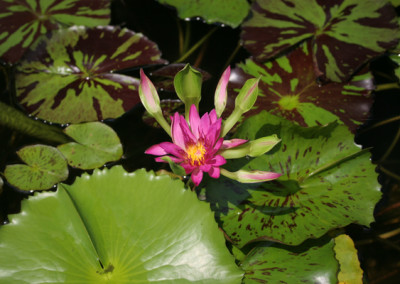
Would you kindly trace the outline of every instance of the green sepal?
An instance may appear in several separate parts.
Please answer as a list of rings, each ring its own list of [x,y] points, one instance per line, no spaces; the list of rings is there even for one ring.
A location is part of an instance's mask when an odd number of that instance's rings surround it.
[[[160,158],[168,163],[173,173],[179,176],[186,176],[186,173],[183,167],[179,165],[172,161],[172,159],[168,156],[163,156],[165,157]]]

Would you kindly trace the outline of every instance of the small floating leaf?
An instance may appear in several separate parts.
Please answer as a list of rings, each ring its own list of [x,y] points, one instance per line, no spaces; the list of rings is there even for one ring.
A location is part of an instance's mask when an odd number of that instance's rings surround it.
[[[92,169],[100,167],[109,162],[119,160],[123,153],[122,147],[119,138],[112,128],[100,122],[89,122],[89,123],[69,125],[65,130],[66,134],[75,140],[75,142],[59,145],[58,148],[67,159],[69,166],[85,169]]]
[[[9,165],[6,168],[4,174],[8,182],[14,186],[22,190],[44,190],[49,189],[54,185],[64,180],[68,177],[68,168],[67,163],[63,155],[54,147],[43,145],[34,145],[30,146],[27,146],[19,150],[17,154],[26,165],[21,164]]]
[[[0,282],[5,283],[95,283],[175,283],[240,284],[243,273],[236,265],[225,244],[225,240],[214,219],[214,215],[207,204],[199,201],[194,193],[185,189],[183,183],[165,176],[158,177],[141,169],[133,173],[126,173],[122,167],[114,167],[109,170],[94,170],[92,175],[85,174],[70,185],[60,184],[57,191],[36,195],[22,202],[21,213],[9,216],[10,223],[0,228]]]

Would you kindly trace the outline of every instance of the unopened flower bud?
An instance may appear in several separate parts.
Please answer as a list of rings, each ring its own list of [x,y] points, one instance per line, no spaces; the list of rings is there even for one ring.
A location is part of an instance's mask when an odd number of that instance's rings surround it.
[[[231,70],[229,65],[228,68],[225,70],[220,79],[215,92],[215,96],[214,103],[216,111],[218,117],[222,117],[221,116],[226,106],[227,100],[227,86],[229,79]]]
[[[269,172],[256,170],[252,171],[239,170],[239,171],[234,172],[230,172],[225,169],[221,168],[220,174],[225,176],[231,179],[238,181],[242,183],[256,183],[268,181],[276,179],[280,177],[282,175],[279,173]]]

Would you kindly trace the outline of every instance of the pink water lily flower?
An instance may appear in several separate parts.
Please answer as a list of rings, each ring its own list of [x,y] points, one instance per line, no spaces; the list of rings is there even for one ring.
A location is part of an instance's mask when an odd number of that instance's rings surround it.
[[[208,173],[213,178],[219,178],[220,174],[220,166],[226,163],[225,158],[217,153],[220,150],[235,147],[247,142],[247,140],[241,139],[228,140],[224,141],[220,136],[222,119],[218,118],[215,109],[209,113],[205,113],[201,119],[195,105],[191,105],[189,116],[189,125],[183,116],[176,112],[171,119],[172,123],[171,128],[171,134],[173,143],[169,142],[164,142],[154,145],[145,151],[146,154],[150,154],[158,156],[155,161],[162,162],[166,162],[160,158],[164,156],[169,156],[172,161],[182,166],[187,174],[191,174],[191,179],[196,186],[200,184],[204,172]]]

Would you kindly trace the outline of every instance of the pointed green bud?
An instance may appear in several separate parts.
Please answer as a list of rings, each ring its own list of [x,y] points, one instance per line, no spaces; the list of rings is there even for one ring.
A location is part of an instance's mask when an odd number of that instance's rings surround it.
[[[277,144],[281,141],[275,134],[270,136],[264,137],[257,139],[253,141],[250,141],[239,146],[227,149],[223,149],[219,151],[219,154],[223,156],[226,159],[236,159],[241,158],[247,156],[253,157],[257,157],[266,153],[269,151]]]
[[[229,117],[223,122],[222,129],[222,137],[224,137],[232,128],[239,120],[243,114],[251,109],[256,101],[258,94],[258,85],[260,78],[256,79],[255,77],[251,79],[247,80],[236,98],[235,103],[235,107],[233,111]]]
[[[229,178],[237,181],[243,183],[256,183],[268,181],[276,179],[280,177],[282,175],[279,173],[269,172],[256,170],[250,171],[241,170],[234,172],[230,172],[225,169],[221,168],[220,171],[221,175],[223,175]]]
[[[201,99],[201,93],[202,77],[201,73],[193,68],[188,64],[181,70],[177,73],[174,79],[174,84],[175,90],[177,94],[180,99],[185,105],[185,115],[186,119],[188,119],[190,107],[194,104],[198,110],[198,106]]]
[[[222,117],[221,116],[226,106],[227,100],[227,86],[230,76],[230,74],[231,70],[229,65],[228,68],[225,70],[220,79],[215,92],[215,96],[214,103],[216,112],[218,117]]]
[[[249,142],[250,146],[249,148],[249,152],[247,155],[251,157],[257,157],[266,153],[269,151],[277,144],[282,140],[277,137],[277,135],[270,135],[272,136],[263,137]]]
[[[242,113],[244,113],[250,110],[253,106],[256,101],[258,94],[258,84],[260,79],[253,78],[248,80],[247,80],[236,98],[235,103],[235,108],[239,108],[240,109]]]

